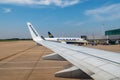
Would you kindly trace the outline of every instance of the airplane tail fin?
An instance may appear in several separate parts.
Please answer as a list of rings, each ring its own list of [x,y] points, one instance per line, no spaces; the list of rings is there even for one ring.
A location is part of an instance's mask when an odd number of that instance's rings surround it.
[[[49,38],[54,38],[54,37],[49,31],[48,34]]]
[[[44,40],[43,37],[39,36],[38,32],[35,30],[31,23],[27,22],[27,25],[28,27],[33,40],[36,42],[39,41]]]

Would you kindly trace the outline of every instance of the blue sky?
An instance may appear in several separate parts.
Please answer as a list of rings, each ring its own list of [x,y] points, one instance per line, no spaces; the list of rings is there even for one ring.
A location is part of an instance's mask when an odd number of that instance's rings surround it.
[[[31,36],[30,35],[26,26],[26,22],[31,22],[38,32],[44,36],[47,37],[47,32],[50,31],[57,37],[63,36],[61,37],[67,37],[65,36],[71,37],[75,36],[76,37],[80,37],[80,35],[86,35],[90,36],[94,34],[94,35],[99,36],[103,35],[104,31],[107,30],[120,28],[120,0],[1,0],[0,3],[0,38],[28,38]]]

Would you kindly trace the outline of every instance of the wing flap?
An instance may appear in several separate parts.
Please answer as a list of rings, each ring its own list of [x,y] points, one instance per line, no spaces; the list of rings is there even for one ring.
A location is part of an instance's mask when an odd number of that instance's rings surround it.
[[[63,61],[67,61],[65,59],[58,54],[56,53],[51,53],[53,54],[46,55],[42,57],[44,60],[56,60]]]
[[[72,66],[74,67],[71,67],[67,69],[65,69],[55,73],[56,78],[57,77],[70,78],[83,79],[93,79],[91,77],[77,67],[76,66]]]

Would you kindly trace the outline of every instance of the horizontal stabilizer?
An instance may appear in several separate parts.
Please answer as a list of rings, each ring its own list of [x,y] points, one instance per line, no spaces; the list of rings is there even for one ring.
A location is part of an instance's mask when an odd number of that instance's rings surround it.
[[[46,55],[42,57],[44,60],[57,60],[62,61],[66,61],[66,60],[56,53],[51,53],[53,54]]]
[[[81,70],[75,66],[74,66],[72,67],[71,67],[67,69],[65,69],[61,71],[55,73],[55,77],[69,78],[83,79],[93,79],[91,77]]]

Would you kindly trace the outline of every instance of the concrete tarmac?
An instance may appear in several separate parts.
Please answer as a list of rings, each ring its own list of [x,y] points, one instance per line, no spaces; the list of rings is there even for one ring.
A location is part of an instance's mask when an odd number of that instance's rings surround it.
[[[61,78],[54,77],[54,73],[63,69],[67,67],[71,64],[70,63],[65,61],[59,61],[43,60],[42,57],[43,55],[47,55],[48,54],[53,53],[50,49],[44,48],[46,47],[35,45],[37,44],[32,41],[15,41],[11,42],[0,42],[0,80],[76,80],[78,79]],[[120,46],[118,45],[116,49],[114,45],[114,48],[112,49],[113,45],[110,49],[109,47],[103,49],[112,50],[116,52],[120,52]],[[104,48],[101,46],[92,46],[95,48]],[[89,46],[87,47],[93,47]]]
[[[86,47],[94,48],[103,50],[115,52],[120,53],[120,45],[96,45],[98,46],[87,45]]]
[[[65,68],[69,63],[65,61],[58,61],[44,60],[41,58],[44,54],[45,55],[52,53],[52,51],[42,46],[38,46],[37,44],[32,41],[15,41],[11,42],[0,42],[0,80],[77,80],[75,79],[58,78],[54,77],[54,73],[61,70]]]

